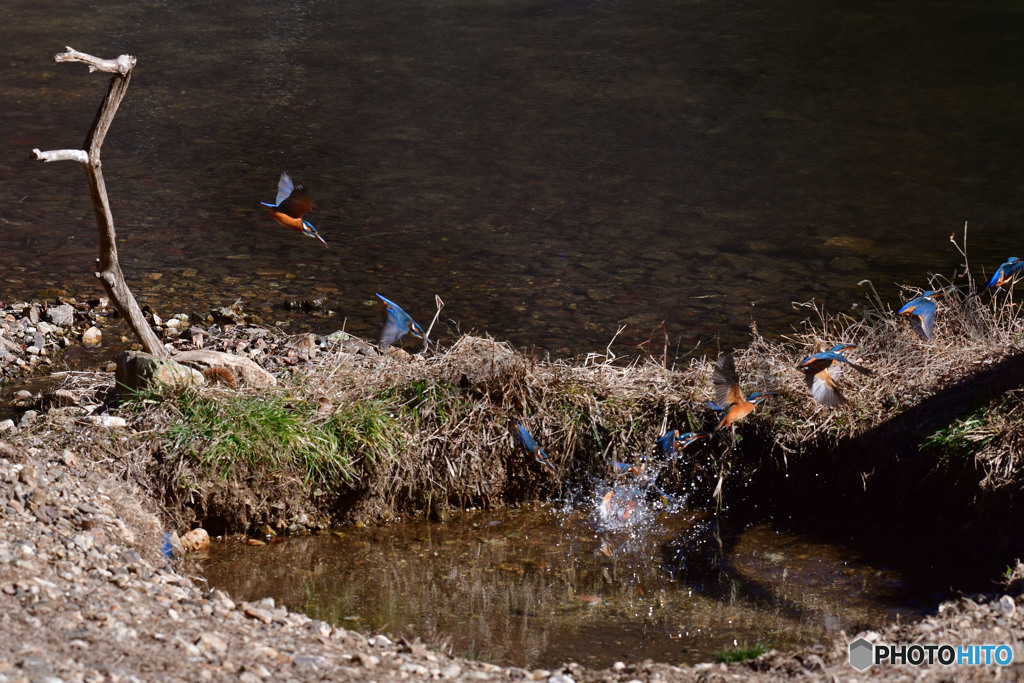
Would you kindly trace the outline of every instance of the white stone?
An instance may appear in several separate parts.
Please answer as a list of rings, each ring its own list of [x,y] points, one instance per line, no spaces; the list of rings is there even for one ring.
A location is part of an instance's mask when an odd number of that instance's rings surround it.
[[[125,419],[120,417],[107,415],[90,415],[85,418],[85,421],[90,425],[109,429],[126,427],[127,423]]]

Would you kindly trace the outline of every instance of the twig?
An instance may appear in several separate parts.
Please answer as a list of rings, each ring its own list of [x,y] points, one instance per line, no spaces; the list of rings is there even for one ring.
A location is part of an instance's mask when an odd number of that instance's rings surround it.
[[[445,304],[439,295],[435,294],[436,312],[424,336],[424,345],[423,350],[426,351],[429,345],[429,339],[431,331],[439,316],[441,311]]]

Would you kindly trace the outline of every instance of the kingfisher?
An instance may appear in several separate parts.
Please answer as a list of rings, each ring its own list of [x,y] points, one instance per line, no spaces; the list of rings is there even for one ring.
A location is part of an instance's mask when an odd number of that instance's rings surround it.
[[[706,438],[710,434],[703,432],[688,432],[681,435],[678,430],[670,429],[663,436],[658,439],[658,447],[661,454],[666,457],[673,457],[692,443],[697,440],[702,438]]]
[[[327,243],[320,235],[311,223],[303,219],[304,215],[311,210],[312,206],[307,190],[303,184],[294,184],[288,172],[282,172],[279,180],[277,196],[275,204],[260,202],[263,206],[267,207],[272,218],[280,224],[294,231],[301,232],[316,239],[326,247]]]
[[[645,463],[635,464],[630,464],[618,461],[611,461],[611,467],[613,474],[617,475],[622,474],[632,474],[638,476],[644,472],[646,465]]]
[[[868,375],[872,374],[871,370],[848,360],[844,354],[847,349],[854,348],[858,345],[841,343],[835,345],[828,351],[812,354],[803,359],[796,367],[804,372],[806,382],[815,400],[828,407],[836,407],[845,402],[836,382],[840,377],[844,363],[862,373]]]
[[[420,326],[398,305],[378,293],[376,295],[382,303],[382,321],[379,336],[379,347],[386,348],[406,334],[411,333],[415,337],[423,339],[429,344],[430,340],[426,338],[426,334]]]
[[[1006,262],[999,266],[986,286],[980,291],[985,291],[994,287],[998,288],[1011,281],[1018,274],[1024,271],[1024,261],[1020,261],[1017,257],[1010,257]]]
[[[927,290],[922,295],[909,301],[898,311],[896,315],[904,315],[908,316],[915,331],[925,340],[931,340],[936,310],[936,304],[935,299],[943,296],[941,291]]]
[[[527,453],[537,462],[546,468],[555,475],[559,475],[557,470],[529,432],[520,424],[516,421],[515,425],[516,429],[514,433],[517,440]]]
[[[752,412],[756,406],[776,392],[754,392],[744,397],[739,385],[739,379],[732,354],[723,354],[718,358],[712,377],[714,388],[714,402],[708,401],[704,404],[718,412],[723,413],[722,419],[716,427],[716,431],[724,426],[733,426],[735,422],[741,420]]]

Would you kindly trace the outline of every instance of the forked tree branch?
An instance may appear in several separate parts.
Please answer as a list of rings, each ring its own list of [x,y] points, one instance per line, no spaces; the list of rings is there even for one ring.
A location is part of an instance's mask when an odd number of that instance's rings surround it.
[[[84,144],[85,150],[58,150],[42,152],[38,149],[33,150],[33,157],[45,162],[67,160],[78,161],[83,165],[89,184],[99,232],[99,244],[96,275],[106,290],[111,300],[132,329],[147,352],[162,357],[168,355],[162,343],[149,325],[124,279],[117,256],[115,228],[101,168],[100,149],[118,107],[126,92],[136,60],[132,55],[121,55],[115,60],[104,60],[66,47],[64,53],[55,56],[56,62],[80,62],[88,64],[90,72],[100,71],[114,74]]]

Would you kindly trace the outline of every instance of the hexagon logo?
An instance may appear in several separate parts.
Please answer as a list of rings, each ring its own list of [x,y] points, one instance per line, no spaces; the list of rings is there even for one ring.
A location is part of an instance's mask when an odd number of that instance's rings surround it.
[[[863,637],[849,644],[849,662],[851,666],[859,671],[863,671],[872,665],[873,661],[873,651],[874,647],[872,643]]]

